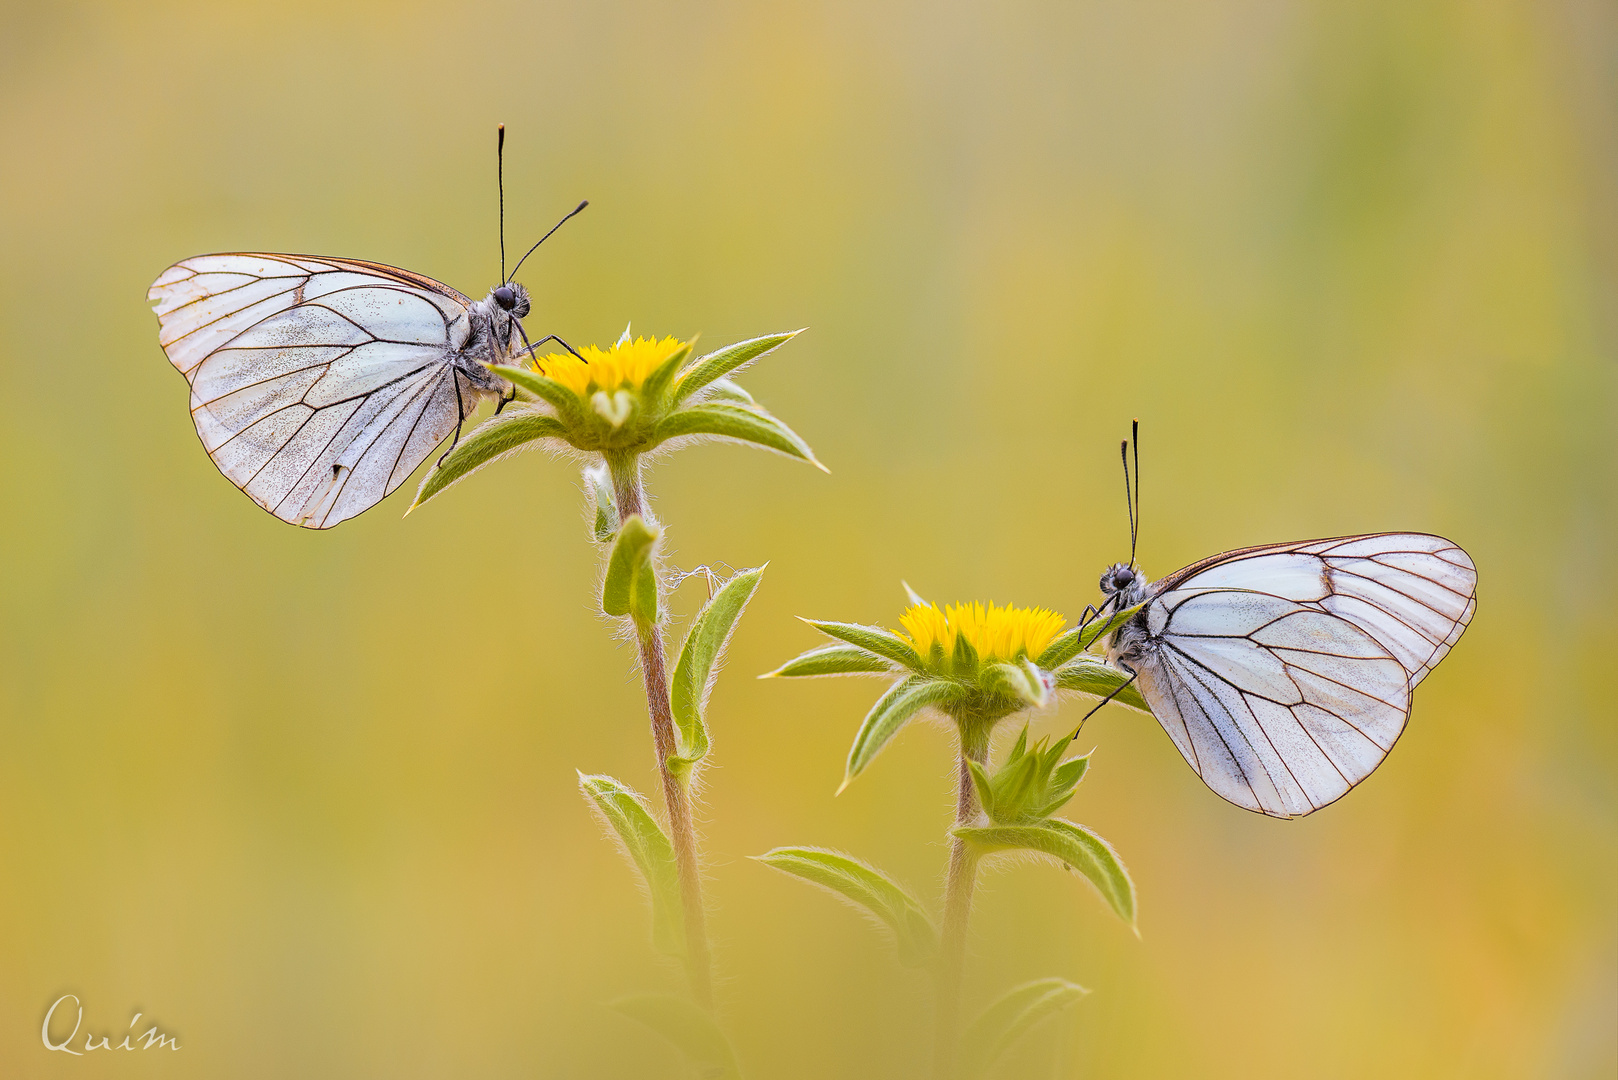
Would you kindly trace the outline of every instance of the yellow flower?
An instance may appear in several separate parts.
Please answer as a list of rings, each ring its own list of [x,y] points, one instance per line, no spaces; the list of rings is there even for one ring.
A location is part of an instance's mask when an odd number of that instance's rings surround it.
[[[1014,661],[1024,656],[1037,659],[1062,630],[1065,620],[1060,614],[1041,608],[1023,608],[973,603],[949,606],[942,610],[932,604],[917,604],[906,611],[900,621],[919,656],[927,657],[935,644],[940,645],[946,658],[953,654],[957,638],[961,636],[976,650],[981,661]]]
[[[685,344],[672,336],[660,340],[653,338],[637,338],[632,341],[622,341],[606,350],[587,345],[581,350],[582,360],[569,353],[553,353],[537,359],[532,366],[535,371],[571,389],[582,398],[588,399],[596,390],[612,394],[620,389],[635,390],[666,359]]]

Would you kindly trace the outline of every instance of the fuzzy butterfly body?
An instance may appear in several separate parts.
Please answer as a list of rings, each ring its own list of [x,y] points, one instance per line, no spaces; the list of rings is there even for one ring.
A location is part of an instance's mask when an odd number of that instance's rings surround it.
[[[504,283],[479,302],[427,277],[377,263],[300,255],[233,253],[191,257],[168,268],[147,293],[160,320],[160,345],[191,386],[191,414],[204,447],[221,472],[263,508],[288,523],[324,530],[362,512],[395,490],[485,400],[508,392],[511,386],[484,366],[513,360],[529,300],[520,285]]]
[[[1245,549],[1214,556],[1151,584],[1123,563],[1103,574],[1101,588],[1122,609],[1145,604],[1109,641],[1108,659],[1135,677],[1144,698],[1185,759],[1214,792],[1240,807],[1281,818],[1301,817],[1333,802],[1370,774],[1391,750],[1409,718],[1412,691],[1458,640],[1475,612],[1476,569],[1467,553],[1445,538],[1417,533],[1379,533]]]

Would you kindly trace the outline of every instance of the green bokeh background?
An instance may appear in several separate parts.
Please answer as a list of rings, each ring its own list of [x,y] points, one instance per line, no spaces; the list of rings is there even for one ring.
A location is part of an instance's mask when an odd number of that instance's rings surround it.
[[[1131,416],[1144,421],[1144,566],[1159,574],[1226,547],[1381,528],[1438,531],[1466,545],[1482,574],[1476,623],[1420,693],[1410,729],[1383,769],[1341,804],[1294,824],[1241,813],[1205,790],[1150,719],[1110,709],[1091,723],[1096,765],[1067,812],[1116,843],[1142,893],[1139,941],[1076,878],[1031,865],[990,876],[976,917],[969,1004],[1028,978],[1062,974],[1096,992],[1025,1043],[1007,1075],[1081,1077],[1610,1077],[1618,1066],[1613,570],[1618,341],[1618,16],[1598,0],[1150,3],[156,3],[0,3],[0,460],[0,1076],[17,1077],[680,1076],[672,1051],[601,1003],[680,982],[652,953],[637,888],[575,791],[575,768],[654,783],[632,654],[591,606],[598,576],[573,466],[535,454],[497,465],[403,522],[405,494],[327,535],[279,524],[222,480],[197,444],[143,293],[167,264],[198,251],[259,249],[351,255],[413,268],[480,297],[497,276],[492,129],[506,122],[509,242],[525,245],[582,196],[593,202],[524,268],[541,330],[605,344],[625,325],[717,343],[807,324],[746,383],[812,443],[833,474],[734,446],[708,445],[666,459],[651,480],[680,565],[772,563],[710,707],[716,747],[702,810],[725,1017],[752,1078],[921,1076],[928,995],[848,909],[743,857],[782,843],[828,844],[870,859],[931,896],[942,874],[950,765],[945,731],[916,725],[838,799],[842,760],[873,682],[761,683],[750,678],[815,641],[794,614],[895,623],[905,578],[934,600],[993,599],[1080,611],[1127,542],[1114,455]],[[119,1035],[136,1009],[179,1037],[183,1051],[67,1058],[39,1045],[45,1007],[68,991],[85,999],[87,1027]],[[1048,732],[1077,718],[1072,701],[1035,724]]]

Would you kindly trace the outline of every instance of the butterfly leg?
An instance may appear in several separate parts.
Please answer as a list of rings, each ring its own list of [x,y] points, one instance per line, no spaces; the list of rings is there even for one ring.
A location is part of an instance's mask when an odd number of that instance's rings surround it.
[[[455,449],[461,435],[465,412],[463,398],[460,385],[460,372],[457,370],[452,373],[452,378],[456,393],[457,401],[457,421],[455,433],[451,446],[439,458],[435,464],[435,468],[441,467],[445,458]]]
[[[1076,740],[1086,721],[1104,706],[1135,681],[1138,673],[1126,664],[1121,662],[1117,666],[1128,673],[1129,677],[1105,697],[1101,701],[1082,717],[1074,732],[1068,741]]]
[[[581,362],[587,362],[583,356],[564,340],[557,335],[551,334],[534,342],[523,349],[520,353],[531,353],[546,342],[554,340]]]

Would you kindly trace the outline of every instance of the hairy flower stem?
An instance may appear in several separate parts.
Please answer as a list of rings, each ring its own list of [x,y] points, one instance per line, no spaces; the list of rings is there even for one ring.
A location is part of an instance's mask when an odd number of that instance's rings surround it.
[[[954,1062],[959,1032],[959,1006],[969,919],[978,858],[959,837],[952,840],[946,888],[940,955],[938,959],[934,1072],[938,1080],[947,1080],[954,1075]],[[972,826],[981,810],[968,765],[969,760],[982,764],[986,761],[989,743],[987,730],[969,723],[959,723],[961,739],[955,826]]]
[[[648,707],[668,822],[680,881],[684,922],[687,969],[694,997],[704,1007],[713,1008],[711,961],[690,793],[667,763],[677,752],[668,679],[668,668],[661,626],[636,619],[636,630]],[[646,504],[637,458],[609,461],[620,522],[638,514],[649,526],[655,523]],[[659,583],[659,607],[661,611],[661,587]]]

